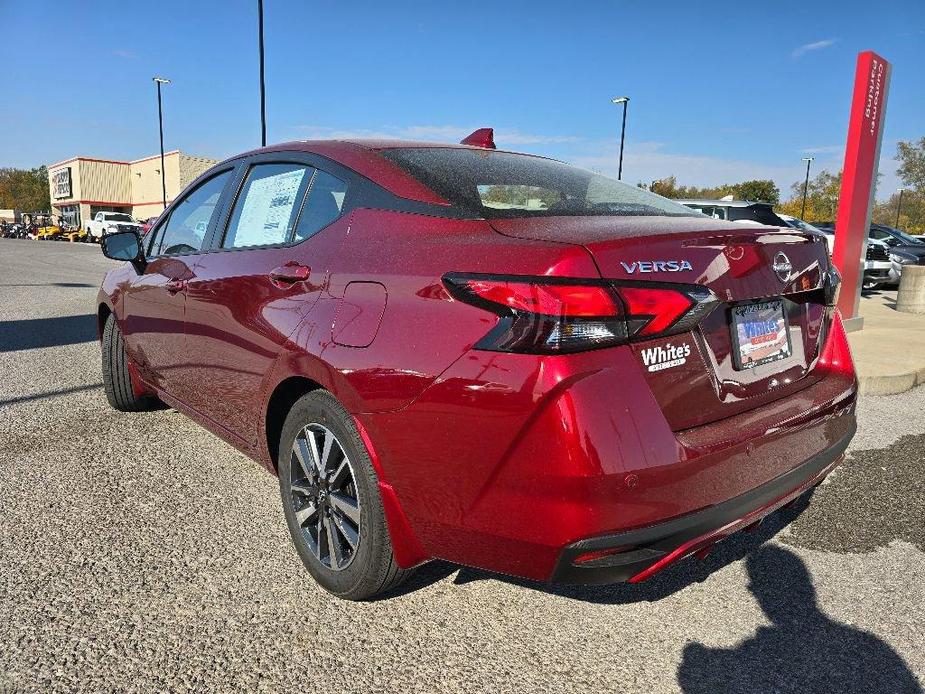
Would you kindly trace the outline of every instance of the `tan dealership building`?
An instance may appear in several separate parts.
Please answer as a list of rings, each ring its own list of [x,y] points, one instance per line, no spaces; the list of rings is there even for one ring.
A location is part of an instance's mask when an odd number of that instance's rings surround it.
[[[70,226],[85,226],[97,211],[114,211],[127,213],[140,220],[159,215],[163,210],[160,154],[131,161],[118,161],[78,156],[48,166],[52,213]],[[164,164],[167,200],[168,205],[196,177],[215,164],[217,160],[193,156],[176,150],[165,153]]]

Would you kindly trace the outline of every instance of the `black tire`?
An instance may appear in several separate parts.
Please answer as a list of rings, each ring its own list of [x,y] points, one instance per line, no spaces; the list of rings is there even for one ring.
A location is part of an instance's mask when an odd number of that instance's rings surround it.
[[[134,412],[147,410],[151,408],[154,399],[147,397],[140,397],[136,396],[132,387],[124,346],[123,337],[114,317],[111,313],[107,319],[104,329],[102,341],[102,372],[104,388],[108,402],[114,409],[125,412]]]
[[[378,488],[378,479],[366,449],[350,415],[331,394],[323,390],[316,390],[305,395],[294,404],[287,416],[281,435],[278,471],[285,518],[296,550],[311,575],[324,589],[338,597],[350,600],[365,600],[385,594],[400,585],[414,571],[400,569],[395,561]],[[321,554],[321,529],[317,528],[317,542],[312,537],[313,520],[305,521],[305,528],[296,518],[297,506],[305,507],[306,498],[292,490],[293,476],[300,477],[303,469],[293,450],[297,437],[304,437],[307,427],[323,428],[335,437],[334,444],[341,449],[348,463],[355,485],[349,488],[355,490],[359,508],[358,541],[343,569],[335,570],[325,562]],[[349,550],[345,536],[334,529],[340,547]],[[320,500],[318,514],[337,514],[337,509],[327,509]],[[330,548],[327,562],[332,563]],[[316,515],[319,524],[324,515]]]

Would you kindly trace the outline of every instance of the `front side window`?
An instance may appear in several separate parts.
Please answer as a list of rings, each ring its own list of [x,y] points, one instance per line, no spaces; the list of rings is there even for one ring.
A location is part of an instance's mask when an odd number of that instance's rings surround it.
[[[224,188],[231,174],[230,170],[210,178],[195,189],[171,209],[168,219],[160,228],[152,241],[150,256],[175,254],[196,253],[202,248],[204,239]]]
[[[272,163],[255,165],[249,171],[231,216],[223,244],[224,248],[236,248],[287,243],[292,237],[305,193],[312,179],[313,170],[305,165]]]
[[[573,216],[698,216],[692,210],[646,190],[559,162],[539,157],[492,150],[440,147],[386,149],[382,155],[455,205],[486,218]]]

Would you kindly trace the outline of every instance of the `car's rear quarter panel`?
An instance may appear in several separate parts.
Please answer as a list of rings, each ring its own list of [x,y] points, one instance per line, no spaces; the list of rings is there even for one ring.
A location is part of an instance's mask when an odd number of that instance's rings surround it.
[[[501,273],[558,274],[595,278],[597,271],[587,252],[581,247],[551,243],[538,243],[506,238],[494,233],[484,221],[447,219],[399,212],[359,209],[352,214],[346,237],[331,271],[328,287],[311,313],[290,337],[293,348],[274,369],[273,379],[280,380],[287,374],[302,373],[330,388],[350,412],[359,413],[400,409],[407,405],[496,324],[497,316],[451,299],[442,282],[443,274],[455,270]],[[335,343],[338,313],[346,286],[357,281],[379,282],[386,288],[386,304],[374,342],[364,349]]]

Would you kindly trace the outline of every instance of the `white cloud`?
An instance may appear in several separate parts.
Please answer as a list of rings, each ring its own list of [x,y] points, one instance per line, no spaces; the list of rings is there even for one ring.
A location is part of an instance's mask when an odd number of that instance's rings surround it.
[[[668,151],[663,143],[653,142],[631,143],[627,144],[624,154],[623,177],[628,183],[646,182],[674,175],[680,184],[705,187],[751,179],[772,179],[786,193],[791,183],[799,177],[799,164],[791,167],[737,159],[729,159],[703,154],[682,154]],[[618,146],[607,144],[600,152],[589,155],[578,155],[570,158],[571,163],[608,175],[616,176],[618,168]]]
[[[790,54],[792,58],[798,58],[809,52],[819,50],[833,45],[837,39],[825,39],[805,44],[793,50]]]
[[[776,164],[743,159],[730,159],[703,154],[682,154],[669,151],[662,142],[628,142],[624,154],[623,180],[629,183],[648,182],[674,175],[679,184],[708,187],[754,179],[771,179],[781,191],[782,200],[791,197],[791,184],[802,180],[805,173],[805,163],[796,158],[793,164]],[[594,154],[580,153],[563,158],[571,163],[616,178],[618,169],[618,147],[612,143],[602,143]],[[897,165],[885,142],[882,150],[879,168],[880,177],[877,189],[877,200],[886,199],[897,190],[900,184],[896,171]],[[814,160],[811,170],[811,177],[824,170],[835,173],[842,169],[843,161],[843,145],[823,153]]]

